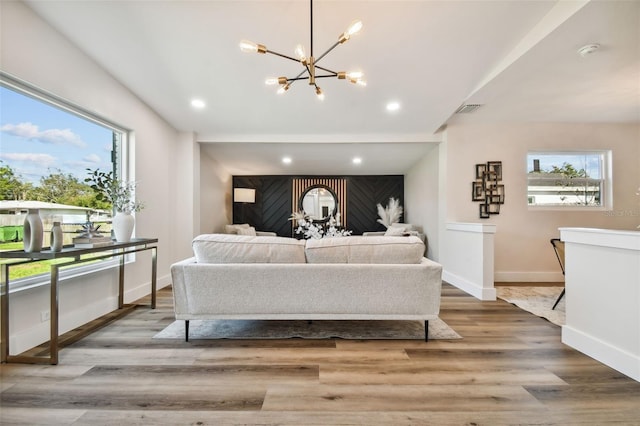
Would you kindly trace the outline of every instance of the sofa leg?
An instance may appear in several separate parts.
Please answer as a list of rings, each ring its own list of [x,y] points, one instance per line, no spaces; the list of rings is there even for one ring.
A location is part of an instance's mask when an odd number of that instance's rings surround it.
[[[189,340],[189,320],[185,320],[185,341],[188,342]]]
[[[427,320],[425,320],[425,342],[428,342],[428,327],[429,321]]]

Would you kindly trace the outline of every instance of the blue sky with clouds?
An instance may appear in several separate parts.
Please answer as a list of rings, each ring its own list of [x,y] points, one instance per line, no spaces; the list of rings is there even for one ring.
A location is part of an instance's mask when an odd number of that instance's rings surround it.
[[[0,159],[4,165],[10,166],[21,179],[37,185],[41,177],[60,171],[65,174],[73,174],[82,180],[87,176],[86,168],[94,169],[111,170],[112,131],[72,114],[6,88],[0,86]]]

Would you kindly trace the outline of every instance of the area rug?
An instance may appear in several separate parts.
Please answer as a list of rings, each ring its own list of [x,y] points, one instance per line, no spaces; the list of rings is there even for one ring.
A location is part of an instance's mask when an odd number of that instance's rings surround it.
[[[535,315],[546,319],[554,324],[561,326],[565,324],[565,298],[564,296],[553,311],[552,308],[557,298],[562,291],[562,287],[550,287],[508,286],[510,287],[496,286],[497,297],[515,305],[520,308]]]
[[[306,320],[191,320],[189,330],[189,340],[204,339],[284,339],[289,338],[322,339],[336,338],[358,340],[358,339],[405,340],[424,339],[424,321],[376,320],[315,320],[309,324]],[[429,339],[461,339],[460,335],[440,319],[429,320]],[[157,339],[184,339],[184,321],[179,320],[174,322],[153,337]]]

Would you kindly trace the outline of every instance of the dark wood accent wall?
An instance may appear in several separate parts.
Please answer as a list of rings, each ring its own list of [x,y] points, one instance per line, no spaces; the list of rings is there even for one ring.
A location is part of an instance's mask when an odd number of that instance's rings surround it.
[[[342,182],[337,193],[342,217],[347,229],[353,231],[353,235],[359,235],[368,231],[381,231],[386,228],[377,222],[378,216],[376,204],[387,206],[390,197],[399,198],[400,204],[404,206],[404,175],[342,176],[298,176],[284,175],[282,176],[234,176],[232,182],[233,188],[251,188],[256,190],[256,202],[252,204],[233,203],[233,223],[249,223],[258,230],[275,232],[280,236],[293,236],[291,222],[288,220],[292,212],[292,206],[297,206],[298,192],[305,189],[293,184],[294,180],[299,183],[299,179],[309,179],[305,182],[323,181],[328,182]]]
[[[389,198],[399,198],[400,205],[404,206],[404,176],[361,176],[350,180],[347,188],[349,228],[354,230],[354,234],[360,234],[367,231],[384,231],[386,228],[381,224],[377,222],[378,217],[377,204],[379,203],[384,207],[388,205]]]

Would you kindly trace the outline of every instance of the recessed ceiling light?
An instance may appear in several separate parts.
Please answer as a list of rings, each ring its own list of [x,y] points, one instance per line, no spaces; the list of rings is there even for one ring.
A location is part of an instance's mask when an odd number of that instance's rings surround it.
[[[203,100],[199,99],[193,99],[191,102],[191,106],[195,108],[200,109],[204,108],[206,105],[206,104]]]
[[[291,164],[292,160],[290,157],[283,157],[282,159],[282,163],[287,164]]]
[[[362,159],[359,157],[354,157],[352,161],[354,165],[355,164],[358,165],[362,163]]]
[[[400,109],[400,105],[399,102],[393,101],[391,102],[389,102],[386,106],[387,111],[388,111],[392,112],[397,111]]]

